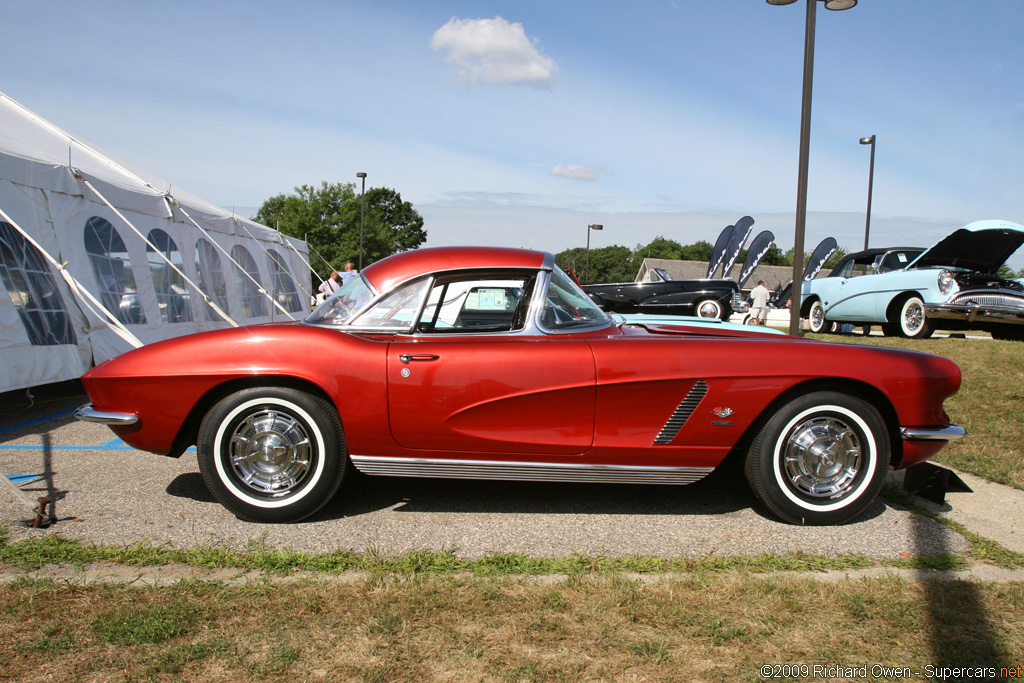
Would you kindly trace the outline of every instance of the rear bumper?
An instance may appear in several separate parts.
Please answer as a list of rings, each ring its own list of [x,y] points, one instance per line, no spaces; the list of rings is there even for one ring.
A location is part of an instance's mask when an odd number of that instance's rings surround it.
[[[130,425],[135,424],[138,420],[138,416],[131,413],[120,413],[99,411],[94,409],[90,402],[76,409],[74,414],[76,418],[82,421],[111,425]]]

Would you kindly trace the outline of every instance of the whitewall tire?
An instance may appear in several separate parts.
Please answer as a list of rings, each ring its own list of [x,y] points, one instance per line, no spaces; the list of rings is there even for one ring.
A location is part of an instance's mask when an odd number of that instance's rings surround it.
[[[812,525],[840,524],[857,516],[873,502],[884,483],[891,459],[891,446],[888,430],[878,410],[861,398],[840,392],[822,391],[803,395],[789,402],[767,420],[753,441],[747,455],[746,474],[754,493],[771,512],[789,523]]]
[[[284,523],[298,521],[314,513],[330,500],[340,485],[344,474],[347,456],[340,419],[331,403],[307,393],[280,387],[246,389],[225,397],[208,412],[201,425],[197,440],[199,468],[207,487],[216,499],[241,519],[248,521]]]

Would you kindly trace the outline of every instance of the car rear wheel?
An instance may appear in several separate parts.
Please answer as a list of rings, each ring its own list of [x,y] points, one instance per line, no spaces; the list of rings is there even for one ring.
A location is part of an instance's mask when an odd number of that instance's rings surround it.
[[[794,524],[815,525],[839,524],[854,518],[866,509],[876,498],[886,478],[891,447],[888,431],[878,410],[859,397],[839,392],[821,391],[806,394],[789,402],[767,420],[751,444],[746,461],[746,476],[756,496],[773,513],[783,520]]]
[[[285,523],[298,521],[318,511],[336,492],[343,478],[347,456],[341,423],[336,411],[327,401],[303,392],[281,387],[244,389],[226,397],[213,406],[201,424],[197,440],[199,468],[206,485],[214,497],[239,518],[247,521]]]
[[[721,304],[711,299],[700,301],[695,307],[695,314],[700,317],[707,318],[714,318],[723,319],[723,310]]]
[[[908,296],[902,303],[899,308],[898,326],[900,335],[909,338],[930,338],[934,330],[931,322],[927,320],[922,299],[917,296]]]

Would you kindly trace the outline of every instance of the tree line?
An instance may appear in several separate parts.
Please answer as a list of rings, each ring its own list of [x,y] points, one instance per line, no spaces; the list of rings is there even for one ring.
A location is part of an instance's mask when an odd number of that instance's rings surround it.
[[[310,265],[323,280],[335,269],[341,270],[346,262],[359,263],[360,218],[364,200],[362,248],[362,265],[366,266],[389,255],[416,248],[425,243],[427,236],[422,216],[396,190],[384,187],[367,189],[364,198],[357,192],[355,183],[329,183],[323,180],[319,186],[304,185],[295,187],[293,192],[278,194],[266,200],[252,219],[292,237],[305,240],[310,248]],[[581,246],[556,253],[556,263],[563,269],[573,269],[581,278],[586,268],[590,283],[634,281],[644,258],[699,261],[709,262],[714,246],[705,239],[686,245],[659,235],[646,245],[640,244],[633,248],[617,245],[591,249],[587,269],[587,250]],[[774,243],[761,262],[765,265],[793,266],[794,248],[784,252]],[[1005,278],[1024,278],[1024,268],[1016,272],[1004,264],[998,274]],[[841,246],[825,264],[825,270],[831,269],[848,251]],[[746,255],[744,249],[736,261],[741,265]],[[804,264],[809,259],[811,246],[804,252]]]
[[[588,282],[600,283],[633,281],[638,273],[643,262],[647,258],[709,262],[714,248],[711,243],[701,240],[685,246],[674,240],[659,236],[646,245],[639,244],[633,249],[619,245],[590,249]],[[587,265],[586,248],[578,247],[565,250],[556,254],[556,263],[563,269],[572,268],[581,278]],[[793,266],[794,248],[784,252],[774,243],[763,258],[760,264],[778,266]],[[826,263],[825,269],[831,268],[848,252],[841,246]],[[741,266],[748,252],[743,249],[736,262]],[[809,258],[811,253],[807,249],[804,254],[804,264]]]

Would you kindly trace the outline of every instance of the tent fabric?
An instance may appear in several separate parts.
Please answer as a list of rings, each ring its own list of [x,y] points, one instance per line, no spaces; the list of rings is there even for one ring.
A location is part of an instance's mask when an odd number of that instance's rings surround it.
[[[127,327],[143,343],[232,325],[205,303],[208,296],[238,325],[304,318],[310,301],[300,284],[309,280],[307,244],[221,209],[125,163],[56,127],[0,92],[0,209]],[[76,378],[90,367],[129,350],[132,346],[114,332],[106,321],[77,299],[58,272],[6,220],[0,217],[0,392]],[[229,254],[260,283],[255,285],[233,264]]]

